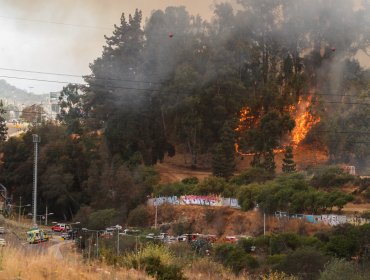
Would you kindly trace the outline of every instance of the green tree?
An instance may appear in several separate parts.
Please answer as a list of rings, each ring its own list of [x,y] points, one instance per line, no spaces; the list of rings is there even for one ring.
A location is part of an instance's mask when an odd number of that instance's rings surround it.
[[[7,137],[7,131],[8,129],[6,125],[6,121],[4,117],[4,115],[6,112],[4,108],[2,100],[0,100],[0,143],[5,141]]]
[[[84,116],[83,105],[84,107],[83,100],[83,92],[80,90],[81,86],[73,84],[69,84],[64,87],[60,94],[59,99],[60,112],[57,117],[57,119],[67,126],[68,133],[73,134],[71,133],[82,134],[82,127],[83,123],[82,122]]]
[[[285,150],[285,152],[283,162],[282,171],[286,173],[291,173],[296,171],[296,165],[293,159],[293,147],[291,146],[287,146]]]
[[[222,130],[221,139],[221,144],[217,145],[215,150],[214,150],[212,166],[213,168],[213,175],[220,177],[224,177],[224,178],[228,179],[232,176],[235,169],[235,130],[231,127],[229,123],[225,123]]]

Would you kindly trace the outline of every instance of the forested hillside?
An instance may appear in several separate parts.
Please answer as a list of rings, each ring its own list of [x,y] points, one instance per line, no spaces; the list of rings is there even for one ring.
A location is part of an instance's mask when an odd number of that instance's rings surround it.
[[[125,220],[130,211],[146,200],[159,180],[158,175],[151,166],[181,150],[191,155],[191,167],[196,168],[199,155],[211,154],[213,175],[228,179],[234,174],[236,156],[252,155],[252,165],[272,174],[276,172],[275,153],[283,150],[286,155],[284,163],[286,172],[295,172],[293,157],[296,147],[304,143],[327,151],[330,164],[354,164],[359,172],[369,171],[370,115],[370,71],[362,68],[356,58],[358,52],[367,52],[369,47],[370,6],[366,4],[355,9],[348,0],[280,0],[240,0],[238,9],[226,3],[215,5],[213,18],[210,22],[188,13],[184,7],[171,7],[153,12],[145,23],[139,9],[130,15],[122,15],[120,24],[114,27],[113,34],[108,34],[100,56],[90,64],[91,74],[85,77],[86,85],[67,85],[63,90],[60,100],[62,110],[57,124],[46,123],[33,128],[20,138],[12,139],[2,145],[0,172],[2,183],[13,191],[15,197],[22,196],[30,202],[32,181],[32,133],[38,133],[42,138],[39,163],[41,208],[47,204],[58,217],[72,218],[77,212],[83,218],[96,213],[108,219],[118,216]]]

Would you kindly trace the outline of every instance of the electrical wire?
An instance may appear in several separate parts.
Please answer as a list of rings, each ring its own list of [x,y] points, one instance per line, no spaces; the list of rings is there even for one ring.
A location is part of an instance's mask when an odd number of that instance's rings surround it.
[[[80,75],[63,73],[49,72],[38,71],[21,69],[9,68],[0,67],[0,70],[11,71],[15,72],[28,73],[58,76],[72,77],[81,78],[87,77],[90,75]],[[119,81],[133,83],[141,83],[156,84],[160,84],[162,83],[151,81],[131,80],[122,79],[114,78],[100,78],[94,77],[92,78],[96,80],[113,81]]]
[[[122,86],[113,86],[109,85],[93,84],[92,85],[85,83],[77,83],[69,81],[61,81],[57,80],[41,79],[22,77],[10,76],[0,75],[0,78],[4,78],[22,80],[36,81],[41,82],[45,82],[63,84],[73,84],[83,86],[98,86],[103,87],[107,89],[119,89],[136,90],[149,91],[153,92],[155,91],[159,91],[159,89],[147,88],[126,87]]]

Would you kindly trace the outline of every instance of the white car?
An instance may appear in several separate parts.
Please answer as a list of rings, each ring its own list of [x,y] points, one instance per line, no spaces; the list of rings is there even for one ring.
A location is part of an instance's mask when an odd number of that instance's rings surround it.
[[[0,227],[0,234],[4,234],[5,232],[5,228],[4,227]]]

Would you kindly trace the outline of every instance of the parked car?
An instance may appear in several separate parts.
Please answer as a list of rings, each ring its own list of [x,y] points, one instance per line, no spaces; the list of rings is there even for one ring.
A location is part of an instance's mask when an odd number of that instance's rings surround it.
[[[4,234],[5,232],[5,228],[4,227],[0,227],[0,234]]]
[[[72,228],[69,225],[60,223],[58,224],[57,224],[51,227],[52,230],[56,232],[62,232],[70,230]]]
[[[2,247],[6,246],[6,242],[4,238],[0,238],[0,247]]]
[[[118,234],[122,235],[138,235],[140,232],[140,230],[136,229],[126,229],[124,230],[122,230],[124,231]]]

